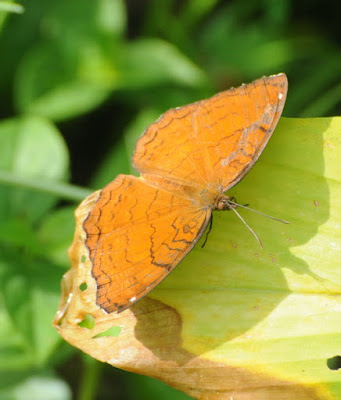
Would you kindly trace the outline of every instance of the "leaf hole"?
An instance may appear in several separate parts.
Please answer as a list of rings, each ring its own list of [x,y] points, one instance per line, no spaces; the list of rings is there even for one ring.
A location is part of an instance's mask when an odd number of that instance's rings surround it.
[[[86,257],[87,256],[83,255],[81,257],[81,262],[84,263],[85,263],[86,259]]]
[[[333,370],[337,370],[341,368],[341,356],[339,355],[338,355],[331,358],[327,359],[327,365],[329,369]]]
[[[105,331],[98,334],[92,337],[95,338],[104,337],[108,336],[117,337],[121,332],[122,328],[119,326],[113,326]]]
[[[87,291],[88,286],[86,282],[81,283],[79,286],[79,288],[83,293],[86,289]]]
[[[78,326],[83,327],[81,328],[93,329],[95,325],[95,318],[90,314],[86,314],[84,318],[81,322],[78,323]]]

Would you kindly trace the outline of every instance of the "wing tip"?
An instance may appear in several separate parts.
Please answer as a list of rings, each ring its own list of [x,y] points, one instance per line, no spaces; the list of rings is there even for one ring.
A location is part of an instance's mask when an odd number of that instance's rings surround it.
[[[288,85],[288,79],[285,73],[281,72],[281,73],[276,74],[268,76],[268,77],[265,76],[261,79],[266,80],[271,80],[273,83],[282,87],[287,87]]]

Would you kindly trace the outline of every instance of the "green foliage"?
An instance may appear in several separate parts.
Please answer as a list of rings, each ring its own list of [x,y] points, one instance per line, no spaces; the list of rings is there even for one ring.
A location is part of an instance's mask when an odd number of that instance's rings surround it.
[[[136,139],[150,122],[167,109],[206,97],[216,92],[263,75],[282,72],[288,73],[290,86],[285,116],[319,116],[336,114],[341,95],[340,46],[333,32],[338,32],[337,10],[329,7],[329,16],[336,14],[326,25],[317,7],[311,6],[311,19],[307,18],[304,8],[288,0],[258,2],[253,0],[242,1],[196,0],[185,2],[151,0],[143,2],[125,2],[121,0],[94,0],[85,4],[83,0],[30,0],[22,5],[9,1],[0,1],[0,94],[0,272],[0,399],[39,398],[39,393],[44,393],[44,399],[71,399],[69,386],[56,375],[56,365],[65,365],[71,352],[60,340],[51,323],[59,301],[61,275],[68,269],[67,249],[73,237],[73,211],[75,204],[70,199],[79,201],[89,192],[68,184],[71,175],[69,159],[70,155],[74,173],[90,186],[100,188],[120,173],[133,173],[130,161]],[[149,399],[165,389],[139,377],[136,386],[129,384],[129,398],[140,397],[140,391],[150,392]],[[169,389],[170,393],[161,397],[176,398],[176,393]]]

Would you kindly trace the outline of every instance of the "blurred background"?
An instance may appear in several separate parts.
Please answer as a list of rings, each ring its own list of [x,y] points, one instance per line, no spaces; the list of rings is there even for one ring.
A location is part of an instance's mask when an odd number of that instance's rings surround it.
[[[59,301],[60,279],[69,267],[66,251],[73,237],[73,211],[82,198],[93,189],[101,188],[120,173],[134,173],[130,161],[136,140],[150,123],[167,109],[202,99],[233,86],[249,82],[262,76],[285,72],[289,80],[288,100],[283,115],[289,117],[320,117],[340,115],[341,95],[341,32],[340,25],[341,5],[340,1],[294,0],[181,0],[60,0],[56,1],[32,0],[16,3],[0,0],[0,319],[0,399],[88,400],[125,399],[184,399],[188,397],[155,380],[118,370],[90,359],[60,340],[51,323]]]

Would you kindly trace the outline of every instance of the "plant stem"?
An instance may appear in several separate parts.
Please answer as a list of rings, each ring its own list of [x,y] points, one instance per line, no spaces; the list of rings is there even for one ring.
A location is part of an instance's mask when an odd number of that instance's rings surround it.
[[[73,185],[58,181],[55,181],[44,178],[33,178],[21,176],[10,172],[0,170],[0,184],[4,184],[21,188],[26,188],[46,193],[52,194],[58,197],[65,199],[79,201],[83,200],[87,196],[91,194],[91,190]]]
[[[88,356],[84,355],[83,358],[83,372],[79,388],[78,400],[91,400],[95,399],[97,394],[100,377],[100,373],[102,364],[98,361]]]

